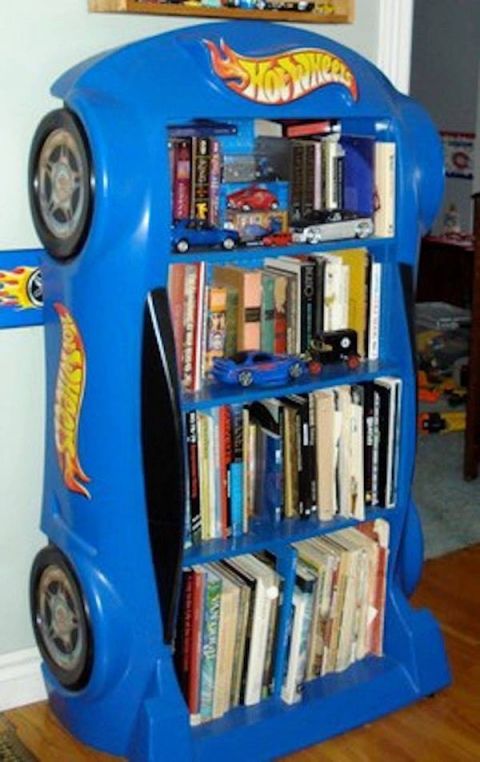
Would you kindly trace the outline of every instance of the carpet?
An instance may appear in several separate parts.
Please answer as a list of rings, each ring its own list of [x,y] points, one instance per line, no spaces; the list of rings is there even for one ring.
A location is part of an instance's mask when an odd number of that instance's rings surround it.
[[[4,717],[0,715],[0,762],[38,762],[38,760],[23,744],[18,737],[12,724],[7,721]]]
[[[426,558],[434,558],[464,547],[480,542],[480,478],[466,483],[463,478],[463,432],[444,434],[438,434],[419,437],[413,494],[418,508],[424,533]]]

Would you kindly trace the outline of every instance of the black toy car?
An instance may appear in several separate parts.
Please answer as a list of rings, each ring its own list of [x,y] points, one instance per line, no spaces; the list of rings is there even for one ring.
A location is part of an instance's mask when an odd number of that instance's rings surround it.
[[[313,373],[320,373],[322,365],[340,362],[345,362],[350,369],[354,369],[358,368],[360,361],[357,346],[357,332],[352,329],[340,329],[342,330],[326,331],[321,333],[312,339],[308,353],[310,361],[310,371]]]

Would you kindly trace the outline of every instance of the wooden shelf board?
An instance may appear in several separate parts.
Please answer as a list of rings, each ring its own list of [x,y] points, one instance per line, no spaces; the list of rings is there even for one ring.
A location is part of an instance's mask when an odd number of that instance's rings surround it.
[[[223,7],[216,8],[169,3],[141,2],[134,0],[89,0],[89,11],[96,12],[134,13],[140,14],[186,16],[215,17],[233,19],[245,19],[268,20],[329,24],[352,23],[354,18],[353,0],[346,0],[342,3],[345,7],[344,13],[321,14],[314,11],[310,12],[297,12],[270,10],[253,10]]]

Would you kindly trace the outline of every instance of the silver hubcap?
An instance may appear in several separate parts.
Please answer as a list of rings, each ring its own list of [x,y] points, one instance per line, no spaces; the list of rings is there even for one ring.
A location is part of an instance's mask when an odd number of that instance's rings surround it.
[[[78,227],[85,203],[85,179],[82,168],[82,163],[79,147],[71,134],[63,129],[56,129],[48,136],[42,148],[39,159],[39,198],[41,210],[46,226],[55,237],[65,239],[71,236]]]
[[[54,662],[64,670],[72,670],[76,668],[83,651],[84,645],[83,633],[80,624],[80,613],[77,608],[76,597],[70,581],[61,568],[54,566],[48,566],[42,574],[39,585],[38,596],[39,603],[37,617],[37,624],[42,635],[44,643]]]

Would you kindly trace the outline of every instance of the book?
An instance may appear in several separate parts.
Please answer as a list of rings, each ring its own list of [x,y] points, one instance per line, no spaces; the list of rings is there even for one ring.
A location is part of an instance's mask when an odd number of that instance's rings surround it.
[[[264,269],[261,274],[262,293],[261,306],[261,349],[266,352],[275,353],[275,278],[274,274]]]
[[[257,424],[256,443],[256,469],[254,511],[257,517],[265,517],[275,523],[283,517],[283,492],[284,488],[283,479],[283,405],[280,400],[273,398],[252,403],[249,407],[250,411],[250,421]]]
[[[182,375],[183,351],[184,323],[184,301],[185,279],[185,266],[181,264],[173,264],[169,266],[168,289],[169,304],[175,348],[177,370],[180,379]]]
[[[196,219],[205,220],[209,220],[210,210],[210,164],[211,158],[209,137],[192,137],[192,168],[191,191],[191,216]]]
[[[294,704],[301,700],[306,674],[308,647],[312,617],[314,593],[316,578],[307,568],[301,568],[297,565],[296,584],[293,595],[292,610],[286,667],[286,672],[281,693],[282,699],[288,704]]]
[[[176,139],[172,140],[172,170],[173,174],[171,186],[172,188],[172,211],[174,219],[185,219],[190,216],[191,204],[191,153],[192,149],[191,138]]]
[[[368,301],[368,287],[367,276],[369,256],[366,248],[346,250],[336,250],[335,255],[339,257],[349,271],[348,284],[347,311],[348,309],[347,322],[343,327],[355,330],[357,334],[357,348],[359,356],[365,359],[367,355],[366,340],[367,325],[369,308]]]
[[[226,573],[224,567],[218,563],[213,563],[206,568],[211,568],[221,579],[221,591],[217,649],[216,653],[217,665],[215,676],[212,715],[212,719],[216,719],[222,716],[230,708],[237,628],[240,600],[240,587],[232,581]]]
[[[391,237],[395,236],[395,210],[396,188],[396,144],[392,142],[376,142],[374,156],[374,177],[376,206],[374,214],[374,228],[376,236]]]
[[[249,350],[260,349],[261,337],[260,329],[261,325],[260,319],[261,313],[261,270],[247,269],[232,265],[230,266],[213,266],[213,283],[218,286],[236,289],[238,296],[237,325],[237,350]]]
[[[200,489],[199,476],[199,462],[197,420],[197,415],[196,411],[188,411],[185,416],[186,437],[187,447],[187,467],[188,491],[190,510],[190,525],[191,541],[196,544],[202,540],[202,526]]]
[[[231,533],[233,537],[240,536],[244,531],[244,472],[245,468],[244,463],[244,409],[242,404],[231,405],[229,409],[231,418],[230,429],[232,442],[231,447],[232,448],[231,459],[229,466],[229,489],[230,521]]]
[[[199,716],[190,720],[192,724],[202,723],[213,718],[213,709],[217,660],[217,648],[219,636],[220,614],[222,586],[222,579],[207,565],[202,568],[202,572],[205,576],[205,592],[203,616],[203,629],[200,668],[200,699]]]
[[[343,166],[344,192],[344,208],[365,216],[372,216],[374,212],[374,168],[375,160],[374,156],[375,146],[375,140],[369,136],[341,135],[341,144],[345,152]]]
[[[368,335],[367,340],[367,355],[369,360],[378,360],[379,354],[380,332],[381,308],[382,272],[382,264],[377,262],[372,262],[370,268],[369,301]]]
[[[214,359],[223,357],[225,354],[226,332],[227,290],[225,287],[207,286],[206,290],[207,296],[206,325],[206,343],[205,374],[209,374],[212,368]]]
[[[203,621],[205,601],[205,577],[204,572],[201,566],[194,566],[192,569],[192,616],[188,681],[188,690],[187,701],[191,717],[191,724],[199,724],[200,720],[200,673],[202,652],[203,634]]]

